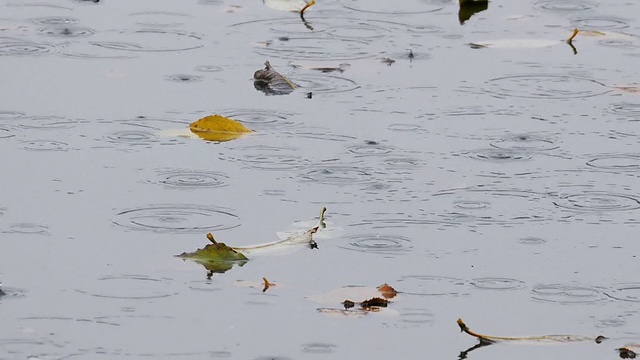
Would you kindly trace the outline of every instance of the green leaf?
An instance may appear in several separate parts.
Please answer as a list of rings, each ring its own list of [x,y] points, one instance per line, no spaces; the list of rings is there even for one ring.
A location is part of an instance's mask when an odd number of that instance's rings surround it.
[[[231,269],[235,265],[243,266],[248,260],[246,256],[223,243],[216,242],[211,233],[207,233],[207,237],[212,243],[207,245],[203,248],[190,253],[185,252],[176,256],[186,259],[190,259],[203,265],[209,271],[217,273],[223,273]]]

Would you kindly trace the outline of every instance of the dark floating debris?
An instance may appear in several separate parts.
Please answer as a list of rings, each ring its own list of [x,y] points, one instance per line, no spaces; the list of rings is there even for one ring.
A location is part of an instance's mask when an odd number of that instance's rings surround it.
[[[381,62],[389,66],[396,62],[395,60],[388,57],[385,57],[381,59]]]
[[[258,90],[263,92],[268,95],[286,95],[292,92],[296,87],[293,83],[284,76],[274,70],[269,61],[266,61],[264,69],[257,70],[254,74],[254,87]]]
[[[474,15],[478,13],[488,9],[488,4],[489,4],[488,0],[459,0],[460,8],[459,7],[458,18],[461,25],[462,25]]]

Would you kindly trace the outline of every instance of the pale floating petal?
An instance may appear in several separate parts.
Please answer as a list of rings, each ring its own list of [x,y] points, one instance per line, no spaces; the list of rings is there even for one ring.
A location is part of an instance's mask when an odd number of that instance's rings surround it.
[[[298,12],[302,10],[307,4],[307,2],[302,0],[263,0],[265,6],[274,10],[287,11]]]

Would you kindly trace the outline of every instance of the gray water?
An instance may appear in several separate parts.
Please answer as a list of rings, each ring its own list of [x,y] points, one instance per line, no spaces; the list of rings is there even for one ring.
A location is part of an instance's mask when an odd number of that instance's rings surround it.
[[[0,297],[0,359],[205,359],[212,358],[261,359],[456,358],[478,341],[460,332],[455,320],[462,318],[474,331],[499,335],[571,334],[610,337],[602,344],[586,342],[554,346],[497,344],[461,355],[476,359],[618,358],[615,348],[640,341],[637,226],[640,222],[640,94],[629,91],[638,86],[640,50],[640,5],[633,2],[554,1],[495,2],[460,25],[458,3],[439,0],[373,1],[321,0],[307,11],[304,23],[297,14],[272,10],[259,1],[188,0],[86,1],[56,0],[1,1],[0,8],[0,159],[2,166],[0,209],[0,273],[4,295]],[[238,246],[278,240],[276,234],[297,222],[313,223],[323,206],[336,237],[317,237],[319,250],[303,248],[292,254],[257,258],[209,279],[203,266],[173,256],[205,246],[207,231],[223,242]],[[387,309],[358,318],[323,314],[318,308],[341,308],[340,301],[320,304],[307,297],[350,285],[374,287],[387,282],[400,292]],[[223,144],[163,135],[163,130],[186,129],[188,124],[210,114],[228,115],[256,132]],[[268,96],[254,88],[251,75],[267,61],[299,87],[287,96]],[[473,49],[468,43],[513,38],[558,40],[557,46],[517,49]],[[607,36],[577,35],[572,48],[564,42],[574,28],[605,32]],[[346,65],[343,72],[323,73],[310,68]],[[264,276],[278,285],[263,293],[259,283]]]

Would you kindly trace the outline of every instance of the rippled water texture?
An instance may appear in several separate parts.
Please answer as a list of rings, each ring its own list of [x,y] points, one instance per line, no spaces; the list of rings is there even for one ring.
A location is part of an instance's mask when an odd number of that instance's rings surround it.
[[[0,323],[0,360],[9,359],[517,359],[615,359],[619,348],[639,342],[638,228],[640,224],[640,2],[617,0],[557,0],[465,2],[450,0],[318,0],[302,14],[277,9],[303,7],[304,0],[225,1],[221,0],[0,0]],[[609,338],[601,344],[586,342],[481,346],[454,323],[460,318],[477,333],[508,336],[567,334]],[[286,95],[268,96],[255,88],[253,76],[267,62],[292,84]],[[211,115],[230,118],[252,131],[237,138],[231,128],[199,138],[189,124]],[[221,244],[247,252],[248,262],[194,261],[183,257],[191,252],[226,249]],[[387,307],[367,307],[367,299],[388,297]],[[567,44],[575,27],[579,34]]]

